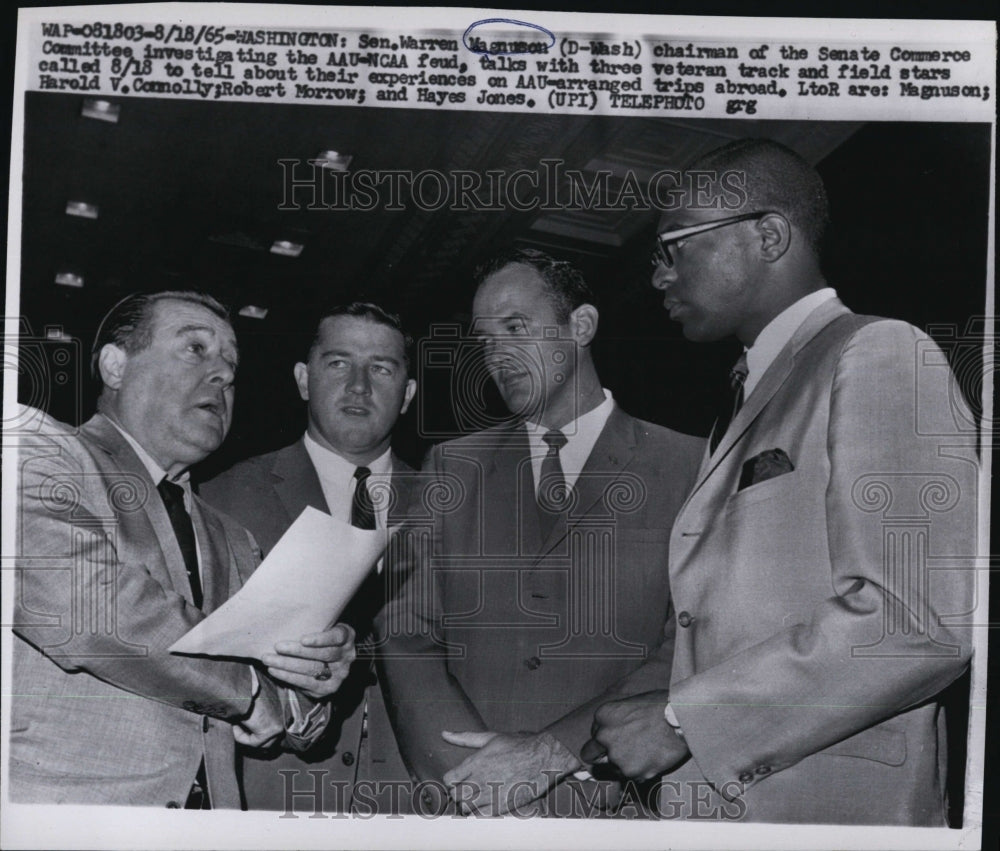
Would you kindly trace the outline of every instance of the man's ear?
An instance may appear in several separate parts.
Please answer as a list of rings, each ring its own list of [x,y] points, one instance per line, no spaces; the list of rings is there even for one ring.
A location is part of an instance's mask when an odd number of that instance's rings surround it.
[[[767,262],[774,262],[782,257],[787,251],[791,244],[792,234],[791,225],[783,215],[776,213],[771,213],[760,219],[758,223],[758,230],[760,237],[761,257]]]
[[[577,307],[570,315],[569,323],[574,340],[580,345],[585,347],[590,345],[596,335],[598,326],[599,316],[597,309],[592,305],[586,303]]]
[[[98,364],[101,380],[106,387],[113,390],[118,390],[121,385],[128,357],[127,353],[116,344],[108,343],[101,348],[98,359]]]
[[[308,382],[308,367],[305,363],[299,362],[294,365],[293,373],[301,399],[305,401],[309,401]]]
[[[415,380],[411,378],[407,382],[404,392],[404,399],[400,411],[400,415],[404,414],[408,409],[415,395],[417,388],[417,384]]]

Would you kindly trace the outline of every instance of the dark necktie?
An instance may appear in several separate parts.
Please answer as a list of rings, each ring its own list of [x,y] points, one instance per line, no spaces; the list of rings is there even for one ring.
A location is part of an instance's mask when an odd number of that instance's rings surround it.
[[[376,530],[376,523],[374,507],[367,485],[367,483],[372,471],[367,467],[358,467],[354,473],[356,485],[352,501],[351,516],[351,525],[364,530]]]
[[[203,594],[199,571],[197,547],[191,518],[184,504],[184,493],[182,487],[163,478],[157,486],[167,512],[183,557],[191,590],[193,603],[196,608],[203,608]]]
[[[744,386],[748,373],[746,352],[744,351],[730,372],[729,381],[731,392],[728,397],[716,420],[710,439],[710,454],[716,450],[730,424],[742,406],[744,399]]]
[[[547,537],[558,516],[567,510],[569,502],[569,495],[560,459],[560,450],[567,442],[566,436],[557,428],[544,433],[542,440],[548,445],[548,452],[542,460],[540,478],[537,490],[537,500],[540,511],[541,531],[543,540]]]

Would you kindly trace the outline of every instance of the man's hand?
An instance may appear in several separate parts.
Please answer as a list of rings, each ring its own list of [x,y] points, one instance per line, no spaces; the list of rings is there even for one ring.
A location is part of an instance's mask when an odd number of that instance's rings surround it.
[[[553,736],[547,732],[537,733],[454,732],[442,731],[442,737],[451,744],[480,749],[444,775],[444,783],[449,786],[460,811],[475,811],[489,816],[517,810],[543,795],[565,775],[581,767],[580,761]]]
[[[264,654],[261,658],[271,676],[317,700],[327,697],[336,692],[348,674],[356,655],[354,644],[354,631],[350,626],[341,623],[324,632],[305,636],[296,641],[282,641],[275,644],[275,654]]]
[[[625,777],[646,780],[667,772],[685,760],[691,754],[683,738],[665,721],[664,710],[669,698],[668,691],[651,691],[637,696],[605,703],[596,710],[591,740],[587,742],[581,752],[582,759],[589,763],[598,763],[606,753],[607,761],[616,767]]]
[[[269,703],[255,698],[252,711],[248,718],[234,725],[232,729],[235,740],[239,743],[248,747],[265,748],[273,744],[284,734],[285,730],[280,718]]]

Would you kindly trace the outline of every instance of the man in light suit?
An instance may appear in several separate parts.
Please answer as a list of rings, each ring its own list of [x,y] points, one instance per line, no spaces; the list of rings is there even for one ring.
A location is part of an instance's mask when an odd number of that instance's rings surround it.
[[[627,416],[602,386],[590,351],[599,325],[594,296],[577,269],[535,250],[517,250],[497,258],[480,271],[473,307],[473,333],[483,342],[486,367],[514,420],[435,447],[425,466],[437,506],[432,518],[431,557],[420,560],[400,605],[417,600],[399,616],[419,627],[394,634],[385,652],[386,675],[401,749],[419,779],[444,781],[461,807],[491,813],[593,815],[609,793],[568,777],[583,767],[576,755],[589,733],[595,701],[636,668],[665,640],[663,627],[669,602],[666,559],[669,523],[692,482],[704,442]]]
[[[259,552],[246,530],[204,504],[190,492],[186,471],[221,445],[230,425],[238,350],[226,310],[210,296],[186,292],[129,295],[104,318],[94,346],[93,367],[103,384],[98,413],[78,430],[40,415],[38,431],[18,437],[19,500],[10,757],[10,794],[13,801],[43,803],[96,803],[198,808],[241,806],[233,759],[236,740],[251,748],[279,741],[301,749],[317,738],[330,715],[325,700],[346,677],[354,654],[351,630],[341,624],[324,633],[279,643],[258,671],[246,663],[171,655],[167,649],[238,589],[259,562]]]
[[[653,285],[664,292],[664,304],[690,340],[716,340],[734,334],[746,349],[734,373],[732,406],[718,421],[697,480],[674,524],[670,545],[670,583],[677,620],[672,670],[657,689],[610,703],[596,712],[595,740],[583,750],[588,761],[602,754],[629,777],[650,777],[670,771],[661,784],[661,806],[666,815],[693,817],[708,810],[754,821],[945,825],[945,725],[938,694],[962,673],[970,657],[976,531],[978,467],[974,436],[961,428],[972,422],[940,351],[925,335],[904,322],[854,315],[826,285],[818,264],[828,208],[823,183],[814,169],[789,149],[767,140],[745,140],[712,152],[691,168],[714,175],[724,200],[736,188],[743,204],[711,208],[700,195],[663,214],[654,259]]]
[[[200,488],[201,495],[211,504],[227,512],[250,530],[266,554],[308,505],[346,522],[363,523],[365,518],[382,530],[393,523],[388,506],[400,511],[406,503],[414,471],[391,451],[390,440],[396,421],[409,407],[417,387],[408,370],[410,342],[397,317],[370,303],[355,303],[331,309],[319,319],[304,361],[296,364],[293,372],[302,399],[307,402],[308,426],[303,438],[286,448],[241,462]],[[363,812],[407,811],[410,797],[404,785],[410,780],[397,747],[370,655],[362,652],[334,701],[334,718],[321,742],[305,753],[246,751],[241,762],[248,809],[291,811],[296,803],[312,807],[314,799],[291,794],[315,789],[323,795],[324,809]],[[381,615],[387,571],[381,569],[364,584],[342,617],[363,638],[370,636]],[[331,565],[331,581],[336,581],[336,565]]]

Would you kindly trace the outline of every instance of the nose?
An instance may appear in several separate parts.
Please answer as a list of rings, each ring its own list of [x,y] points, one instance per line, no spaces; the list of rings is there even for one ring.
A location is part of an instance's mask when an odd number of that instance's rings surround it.
[[[360,364],[356,364],[351,367],[350,379],[348,385],[348,391],[357,395],[369,395],[371,392],[371,384],[369,372],[365,366]]]
[[[220,386],[224,391],[232,387],[235,377],[235,368],[231,362],[220,356],[217,356],[213,359],[208,379],[209,383]]]
[[[677,276],[676,267],[667,267],[663,262],[658,262],[653,268],[651,283],[654,288],[661,291],[665,290],[673,283],[677,280]]]

